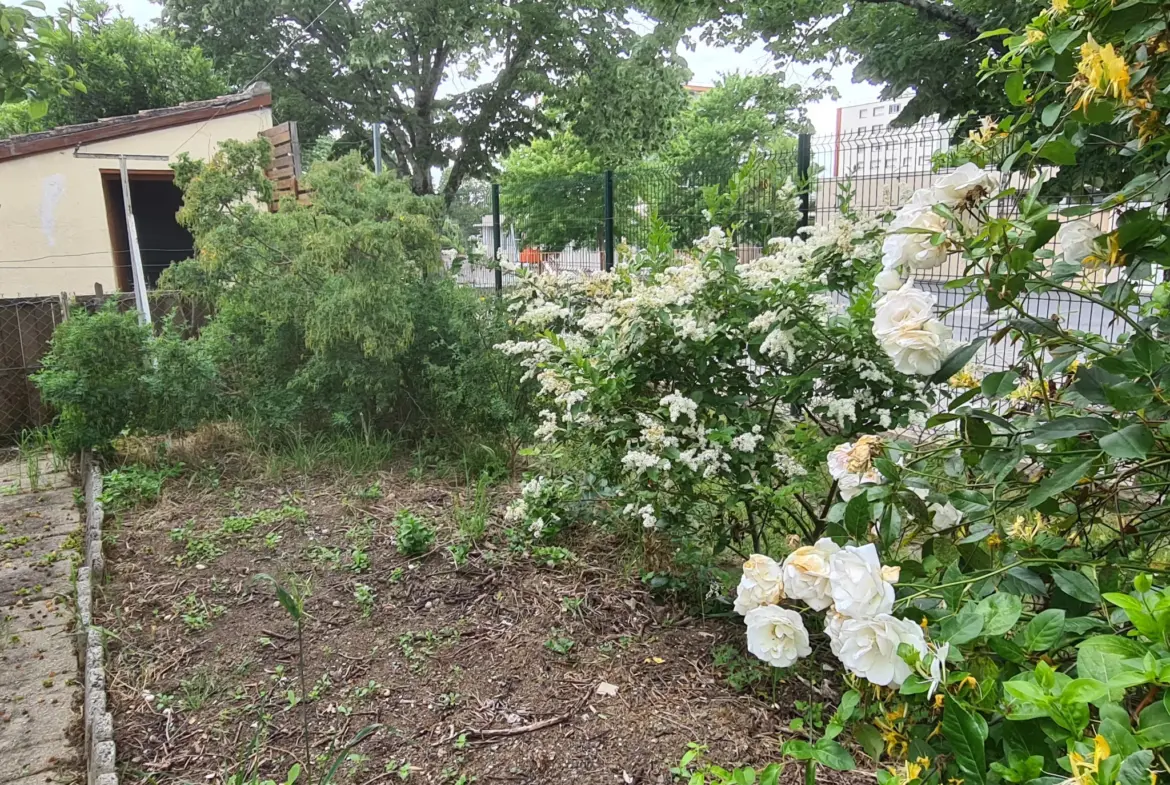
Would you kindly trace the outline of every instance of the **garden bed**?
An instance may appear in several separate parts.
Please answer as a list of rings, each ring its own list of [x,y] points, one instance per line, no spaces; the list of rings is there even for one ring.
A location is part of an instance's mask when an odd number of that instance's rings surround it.
[[[201,482],[184,477],[170,481],[157,503],[119,514],[110,555],[111,579],[94,615],[109,634],[111,697],[124,782],[215,782],[251,765],[278,781],[303,753],[295,626],[258,573],[284,580],[290,572],[306,579],[305,673],[316,779],[330,753],[372,722],[384,726],[355,749],[339,780],[345,782],[601,782],[664,783],[690,741],[708,744],[712,761],[761,765],[778,758],[778,740],[798,700],[823,701],[799,673],[773,685],[770,675],[755,684],[755,695],[733,689],[763,672],[742,654],[742,626],[723,619],[700,619],[648,595],[619,540],[594,531],[577,533],[539,559],[507,548],[500,512],[508,494],[497,492],[484,535],[458,568],[446,548],[460,537],[455,515],[460,489],[440,482],[412,480],[402,472],[337,482],[322,478],[274,482],[245,478]],[[436,542],[422,557],[408,558],[396,550],[393,519],[405,509],[437,528]],[[862,776],[821,771],[821,782],[848,781]],[[802,673],[824,676],[811,657]],[[801,775],[793,765],[784,781],[798,781]]]

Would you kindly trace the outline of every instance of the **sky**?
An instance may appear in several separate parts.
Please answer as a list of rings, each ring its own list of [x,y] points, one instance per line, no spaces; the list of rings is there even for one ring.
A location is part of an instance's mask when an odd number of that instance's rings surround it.
[[[712,85],[724,74],[737,72],[744,74],[772,73],[776,71],[772,58],[760,41],[738,52],[735,47],[711,45],[698,40],[693,50],[680,46],[680,51],[693,73],[691,83],[701,85]],[[836,107],[848,106],[877,100],[880,88],[866,83],[854,84],[851,80],[851,68],[845,67],[832,70],[831,84],[841,93],[838,100],[827,99],[807,105],[806,110],[818,134],[832,134],[835,128]],[[147,0],[115,0],[124,13],[142,24],[152,23],[159,14],[159,6]],[[789,68],[785,79],[790,83],[806,83],[816,68],[814,64]]]

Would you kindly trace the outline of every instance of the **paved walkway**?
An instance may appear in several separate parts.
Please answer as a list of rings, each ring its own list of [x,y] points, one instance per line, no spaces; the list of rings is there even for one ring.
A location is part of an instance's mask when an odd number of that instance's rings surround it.
[[[19,461],[0,461],[0,785],[43,785],[47,783],[74,783],[82,780],[79,746],[70,740],[80,731],[78,665],[69,626],[73,617],[70,548],[79,537],[80,519],[67,474],[54,472],[46,459],[36,492],[31,490],[26,468]]]

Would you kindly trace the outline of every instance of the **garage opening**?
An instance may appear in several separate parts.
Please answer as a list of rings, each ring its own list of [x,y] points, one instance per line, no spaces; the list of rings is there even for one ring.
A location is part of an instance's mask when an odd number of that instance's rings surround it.
[[[167,171],[129,172],[130,193],[147,289],[154,289],[162,272],[173,263],[193,256],[193,239],[189,232],[177,223],[176,214],[182,205],[182,193],[173,181],[173,172]],[[134,292],[134,285],[122,189],[119,171],[102,170],[108,224],[114,256],[117,286],[120,292]]]

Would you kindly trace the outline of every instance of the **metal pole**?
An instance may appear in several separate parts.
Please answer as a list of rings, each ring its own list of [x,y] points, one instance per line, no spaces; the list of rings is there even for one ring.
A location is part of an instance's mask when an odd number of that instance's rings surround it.
[[[797,178],[800,189],[800,219],[797,227],[805,227],[809,225],[810,211],[810,189],[812,185],[810,181],[811,159],[811,135],[807,133],[798,134],[797,161]]]
[[[499,265],[499,259],[502,242],[500,207],[500,188],[498,183],[493,183],[491,187],[491,197],[493,244],[493,259],[496,263],[495,272],[495,286],[497,293],[501,293],[503,284],[502,271]]]
[[[605,271],[612,271],[614,264],[614,211],[613,188],[613,170],[605,170],[604,175],[603,202],[603,219],[605,262]]]
[[[144,272],[141,257],[135,221],[132,208],[131,196],[126,156],[119,157],[120,176],[124,203],[125,215],[131,260],[131,266],[134,284],[136,305],[139,313],[139,321],[143,324],[148,324],[152,322]]]
[[[376,120],[373,124],[373,144],[374,166],[374,171],[376,175],[380,175],[382,171],[381,129],[381,122]]]

